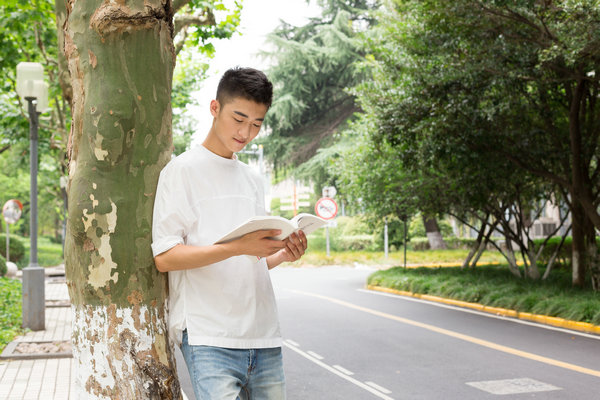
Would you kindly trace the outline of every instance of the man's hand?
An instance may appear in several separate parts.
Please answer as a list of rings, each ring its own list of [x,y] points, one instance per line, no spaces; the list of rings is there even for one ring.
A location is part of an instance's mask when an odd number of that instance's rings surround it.
[[[307,248],[307,239],[305,234],[301,230],[297,233],[294,233],[288,237],[285,241],[286,246],[267,259],[267,264],[270,269],[284,262],[294,262],[301,258],[304,254]]]
[[[250,255],[260,257],[267,257],[285,248],[287,240],[283,241],[271,239],[282,232],[279,230],[260,230],[245,235],[236,241],[231,242],[235,249],[235,252],[239,255]]]

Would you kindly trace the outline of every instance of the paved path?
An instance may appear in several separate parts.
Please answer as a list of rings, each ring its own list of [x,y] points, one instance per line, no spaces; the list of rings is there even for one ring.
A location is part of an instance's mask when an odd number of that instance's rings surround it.
[[[74,358],[63,358],[36,359],[28,360],[21,359],[5,360],[0,360],[0,400],[66,400],[75,398],[74,376],[75,372]],[[45,289],[46,305],[63,305],[58,307],[47,307],[45,311],[45,331],[29,332],[23,336],[17,337],[14,341],[25,342],[40,342],[49,341],[53,342],[70,341],[71,337],[71,305],[63,306],[70,302],[67,287],[64,278],[47,279]],[[176,349],[176,357],[180,382],[185,395],[184,399],[193,398],[189,377],[182,357],[178,349]]]
[[[5,361],[0,359],[0,399],[13,400],[32,400],[37,399],[58,400],[69,399],[74,390],[73,385],[73,358],[68,358],[52,359],[16,360]],[[47,307],[45,311],[46,315],[45,330],[28,333],[15,339],[18,341],[29,342],[52,341],[69,341],[71,333],[71,307]],[[69,301],[67,287],[63,280],[46,280],[45,294],[47,302],[62,304]]]

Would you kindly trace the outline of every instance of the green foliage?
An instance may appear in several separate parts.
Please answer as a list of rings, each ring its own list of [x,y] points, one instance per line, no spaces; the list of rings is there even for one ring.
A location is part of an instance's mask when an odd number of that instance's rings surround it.
[[[15,235],[11,234],[9,244],[9,260],[16,263],[21,263],[24,259],[25,253],[25,247],[21,238]],[[6,235],[0,233],[0,255],[6,260]]]
[[[331,251],[363,251],[361,250],[371,251],[375,250],[375,243],[374,236],[368,225],[363,222],[360,218],[354,217],[336,217],[337,227],[333,228],[329,228],[330,240],[330,247]],[[313,251],[322,251],[326,250],[326,232],[324,227],[309,236],[309,250]]]
[[[21,315],[21,305],[22,301],[21,288],[21,281],[14,279],[0,278],[0,351],[2,351],[6,345],[12,341],[14,337],[22,332],[21,325],[22,320]]]
[[[444,240],[448,249],[472,249],[476,242],[475,239],[467,238],[450,237],[446,237]],[[411,237],[411,238],[408,244],[408,248],[417,251],[429,250],[430,246],[429,241],[427,237]]]
[[[372,4],[358,1],[331,0],[320,3],[325,9],[322,17],[314,19],[304,26],[296,27],[284,23],[268,37],[275,50],[265,54],[274,60],[273,67],[267,72],[274,85],[274,102],[264,122],[271,133],[263,140],[267,158],[274,163],[276,171],[280,172],[289,166],[295,167],[311,159],[317,154],[317,158],[304,168],[300,175],[315,184],[319,191],[324,184],[334,184],[334,179],[328,169],[331,159],[335,157],[337,149],[318,154],[317,150],[329,147],[340,139],[336,134],[347,122],[358,109],[355,104],[353,95],[344,90],[365,78],[365,72],[361,70],[356,62],[365,57],[357,39],[359,32],[365,28],[369,22],[364,18]]]
[[[493,266],[489,265],[471,270],[462,270],[458,268],[428,268],[406,269],[399,267],[379,271],[371,275],[368,280],[369,284],[418,293],[434,295],[472,302],[490,306],[512,309],[522,312],[530,312],[596,324],[600,324],[600,294],[594,292],[589,288],[581,289],[571,288],[570,271],[556,271],[545,281],[522,280],[514,277],[505,266]]]
[[[426,237],[426,233],[424,225],[422,215],[418,214],[411,219],[408,233],[410,238],[417,237]],[[449,238],[454,235],[452,228],[449,222],[443,219],[437,221],[442,235],[445,239]]]
[[[196,132],[197,120],[194,116],[192,109],[187,107],[198,106],[197,101],[193,94],[201,89],[202,81],[206,78],[209,65],[206,60],[202,61],[195,57],[192,51],[183,49],[178,55],[177,62],[173,76],[172,98],[173,116],[172,124],[173,126],[173,136],[174,154],[179,155],[188,149],[191,141],[192,135]]]
[[[558,264],[564,266],[571,266],[572,262],[572,237],[566,237],[564,242],[558,252],[557,259]],[[545,264],[547,263],[555,252],[561,241],[561,237],[553,237],[548,240],[541,253],[538,259],[540,263]],[[537,252],[545,239],[538,239],[533,241]],[[600,252],[600,237],[596,237],[596,242]]]
[[[1,255],[0,256],[0,277],[4,277],[6,275],[7,271],[6,259]]]

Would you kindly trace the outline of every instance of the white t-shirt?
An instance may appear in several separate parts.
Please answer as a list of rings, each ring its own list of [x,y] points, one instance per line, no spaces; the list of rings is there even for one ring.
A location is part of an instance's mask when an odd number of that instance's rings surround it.
[[[189,344],[194,345],[204,345],[228,348],[269,348],[282,346],[276,304],[266,260],[254,261],[249,256],[238,256],[200,268],[169,272],[169,328],[171,337],[179,344],[183,330],[187,328]],[[182,154],[170,162],[160,174],[154,208],[152,249],[155,256],[164,252],[179,244],[199,246],[210,245],[252,216],[265,215],[263,185],[260,177],[245,164],[236,159],[227,159],[212,153],[202,145]]]

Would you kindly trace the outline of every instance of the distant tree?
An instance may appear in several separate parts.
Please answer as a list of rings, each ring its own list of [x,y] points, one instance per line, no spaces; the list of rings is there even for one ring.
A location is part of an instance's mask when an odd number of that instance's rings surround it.
[[[583,285],[586,270],[592,271],[592,283],[597,290],[600,286],[600,270],[594,228],[599,228],[600,182],[599,151],[598,142],[600,127],[596,122],[600,106],[596,100],[600,86],[596,72],[600,65],[599,10],[593,1],[563,2],[484,2],[473,0],[399,1],[390,1],[371,37],[373,54],[382,73],[373,85],[380,85],[379,95],[377,135],[398,148],[407,165],[419,158],[430,164],[447,162],[445,167],[476,164],[483,170],[501,160],[510,161],[508,166],[496,172],[516,180],[519,174],[526,174],[554,185],[572,212],[573,228],[573,284]]]
[[[316,154],[318,149],[330,146],[336,141],[335,134],[359,109],[355,103],[353,95],[344,90],[362,80],[365,75],[355,64],[365,56],[357,40],[358,33],[366,28],[370,22],[366,19],[369,8],[375,6],[365,1],[326,1],[320,3],[324,8],[322,17],[313,19],[303,26],[295,27],[284,23],[268,38],[274,49],[266,54],[274,59],[273,67],[269,71],[269,76],[275,87],[275,101],[265,121],[270,133],[264,141],[266,154],[278,169],[297,166],[311,159]],[[326,181],[316,183],[321,186]]]

